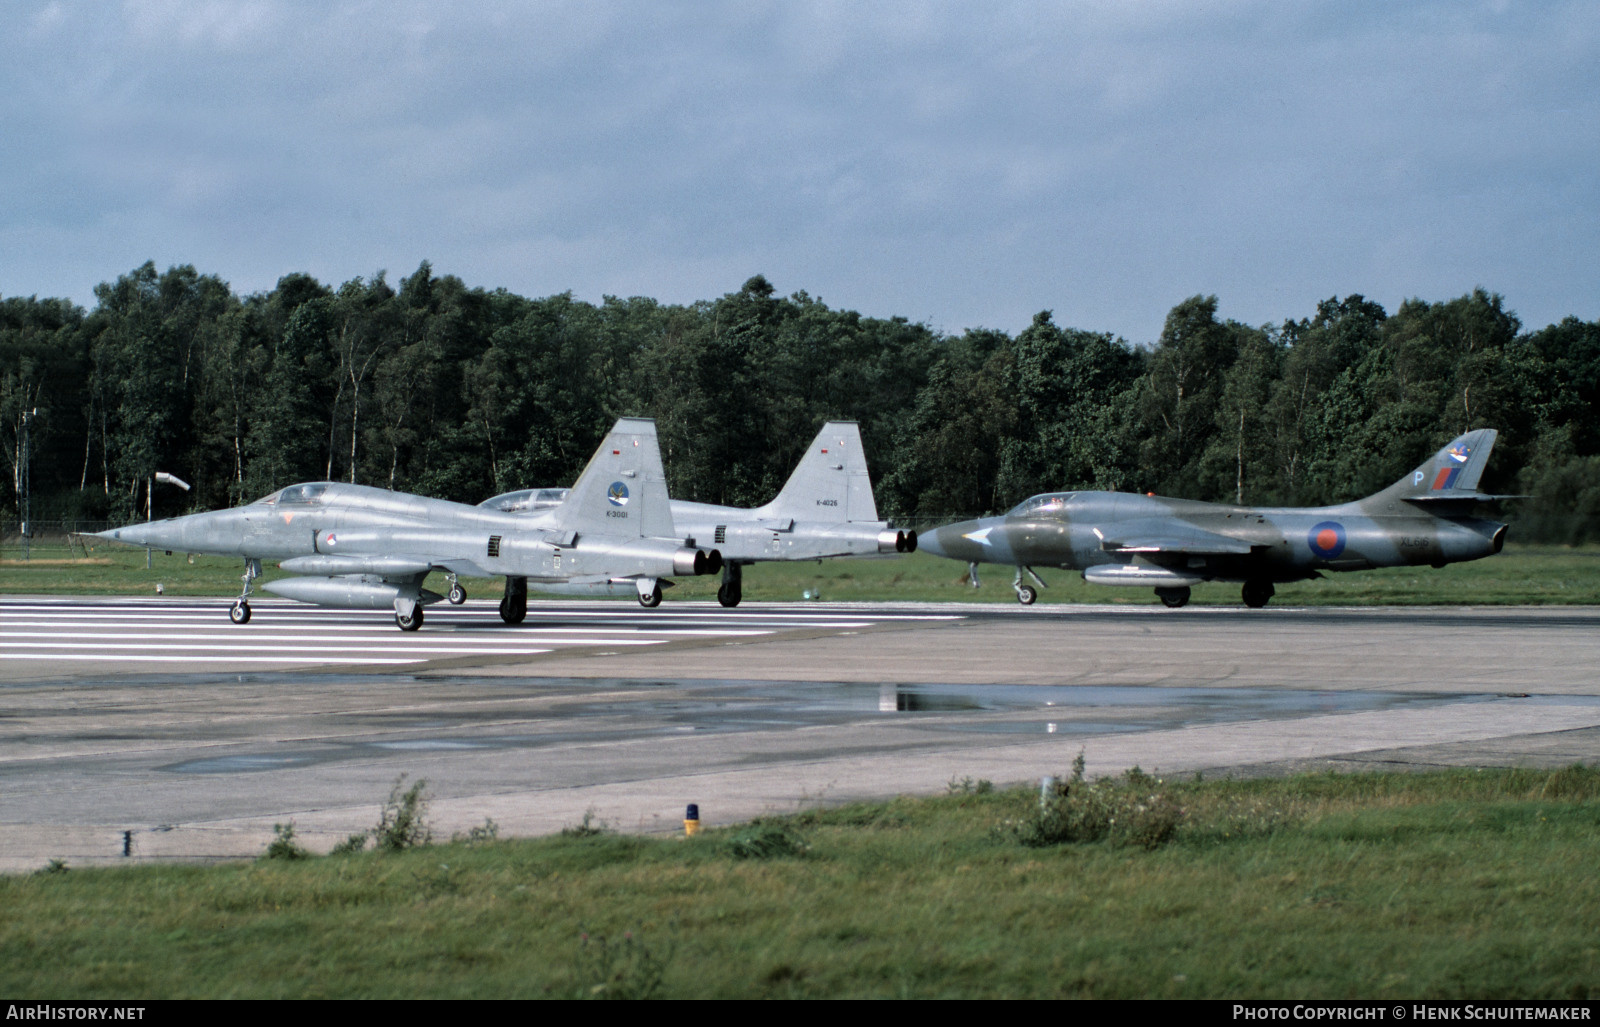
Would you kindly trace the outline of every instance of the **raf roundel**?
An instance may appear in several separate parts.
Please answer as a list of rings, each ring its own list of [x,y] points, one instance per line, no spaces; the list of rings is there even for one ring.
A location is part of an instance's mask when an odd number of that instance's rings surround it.
[[[611,483],[607,493],[607,500],[614,506],[622,507],[627,505],[629,498],[629,491],[624,483],[619,481]]]
[[[1346,545],[1346,533],[1342,524],[1332,521],[1324,521],[1314,525],[1308,533],[1307,540],[1309,547],[1314,554],[1325,559],[1334,559],[1342,553]]]

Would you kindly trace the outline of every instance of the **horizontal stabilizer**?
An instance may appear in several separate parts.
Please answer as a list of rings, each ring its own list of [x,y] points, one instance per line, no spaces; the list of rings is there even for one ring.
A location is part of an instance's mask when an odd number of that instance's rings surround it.
[[[1442,502],[1497,502],[1532,498],[1525,494],[1488,494],[1467,490],[1449,489],[1404,497],[1408,502],[1417,503]]]

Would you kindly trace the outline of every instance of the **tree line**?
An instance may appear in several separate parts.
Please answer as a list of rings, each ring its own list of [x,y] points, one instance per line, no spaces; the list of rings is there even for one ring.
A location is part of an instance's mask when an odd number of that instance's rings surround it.
[[[570,484],[617,415],[656,417],[673,497],[748,506],[771,499],[824,419],[860,421],[881,512],[909,524],[1002,510],[1040,490],[1125,489],[1252,505],[1318,504],[1356,498],[1387,485],[1457,433],[1484,426],[1502,432],[1485,488],[1531,496],[1511,506],[1522,538],[1571,543],[1600,537],[1600,323],[1572,319],[1528,333],[1498,295],[1481,290],[1439,303],[1408,299],[1393,314],[1359,295],[1324,300],[1311,316],[1258,327],[1219,318],[1216,296],[1192,296],[1173,307],[1153,345],[1061,325],[1045,310],[1014,336],[991,328],[944,335],[918,323],[833,309],[802,291],[784,297],[760,274],[720,298],[675,306],[640,297],[585,303],[567,293],[536,299],[469,286],[424,264],[393,286],[382,272],[332,287],[304,274],[285,275],[270,292],[238,297],[224,280],[182,265],[159,273],[152,262],[97,288],[90,312],[63,299],[0,298],[0,436],[9,462],[11,512],[19,507],[27,435],[33,518],[142,518],[147,480],[159,469],[193,482],[193,493],[156,489],[155,516],[236,505],[300,480],[352,481],[472,503],[513,488]]]

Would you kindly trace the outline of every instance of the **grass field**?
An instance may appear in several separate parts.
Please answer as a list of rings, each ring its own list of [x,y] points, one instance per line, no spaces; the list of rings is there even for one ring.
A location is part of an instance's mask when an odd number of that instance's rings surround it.
[[[491,841],[207,867],[65,868],[0,881],[0,992],[33,998],[144,997],[994,997],[1593,998],[1600,994],[1600,876],[1592,871],[1600,808],[1600,772],[1571,767],[1554,773],[1498,770],[1171,783],[1146,778],[1099,787],[1123,806],[1168,809],[1176,830],[1152,847],[1113,840],[1025,846],[1017,827],[1039,819],[1036,792],[990,792],[984,782],[952,782],[949,796],[806,812],[684,839],[626,837],[592,830],[532,841]]]
[[[1330,575],[1324,579],[1279,586],[1274,605],[1421,604],[1600,604],[1600,547],[1512,547],[1488,559],[1439,568],[1397,568]],[[154,594],[158,582],[168,595],[236,596],[243,561],[153,552],[147,571],[145,551],[99,542],[93,548],[34,545],[27,561],[14,545],[0,551],[0,594]],[[980,569],[982,587],[973,590],[966,582],[966,565],[920,553],[905,557],[839,559],[819,562],[759,564],[745,569],[744,594],[748,600],[801,601],[808,591],[822,602],[856,600],[1015,602],[1009,567],[986,565]],[[1040,602],[1155,604],[1152,589],[1090,586],[1075,571],[1040,571],[1050,587],[1040,592]],[[717,578],[677,578],[677,586],[667,591],[667,602],[714,598]],[[1240,604],[1237,584],[1201,584],[1192,591],[1194,604]],[[503,586],[499,580],[464,579],[469,593],[476,598],[498,597]],[[442,575],[433,575],[428,587],[445,592]],[[270,563],[265,568],[267,580],[285,575]]]

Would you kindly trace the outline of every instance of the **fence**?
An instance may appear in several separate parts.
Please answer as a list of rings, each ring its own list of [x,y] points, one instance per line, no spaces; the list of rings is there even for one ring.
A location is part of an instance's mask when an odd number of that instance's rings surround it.
[[[29,522],[27,536],[23,532],[23,526],[16,518],[0,520],[0,552],[8,556],[28,554],[32,549],[85,549],[82,535],[107,530],[118,525],[111,521],[102,519],[36,520]]]

